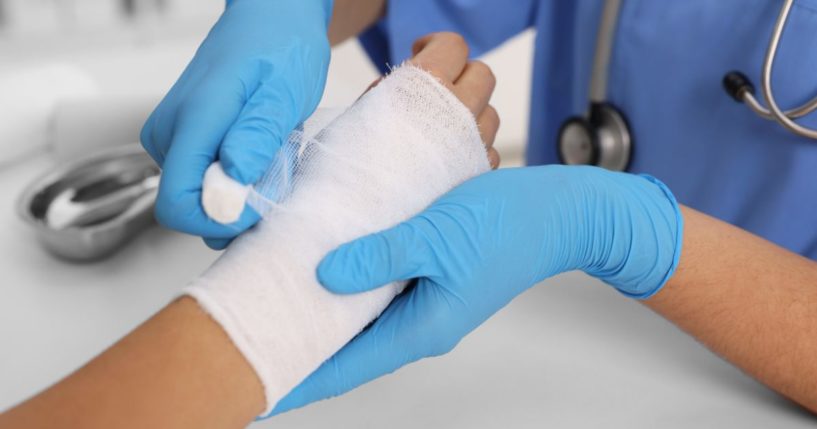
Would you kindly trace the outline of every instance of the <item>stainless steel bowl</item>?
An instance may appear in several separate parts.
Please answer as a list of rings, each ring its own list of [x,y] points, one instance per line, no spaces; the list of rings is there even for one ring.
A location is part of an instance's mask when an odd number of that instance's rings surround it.
[[[153,222],[153,208],[157,190],[153,187],[135,191],[127,187],[140,186],[160,174],[160,169],[139,144],[130,144],[105,150],[59,166],[33,182],[23,191],[18,202],[18,212],[22,219],[34,229],[37,239],[54,255],[72,261],[96,261],[111,255],[137,233]],[[55,201],[66,201],[65,194],[70,194],[70,203],[81,208],[94,207],[90,216],[79,216],[73,221],[55,228],[48,220],[49,211]]]

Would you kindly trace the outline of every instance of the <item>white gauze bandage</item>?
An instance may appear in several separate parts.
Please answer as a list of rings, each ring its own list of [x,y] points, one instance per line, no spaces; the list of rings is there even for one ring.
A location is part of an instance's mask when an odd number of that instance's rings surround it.
[[[250,189],[204,182],[204,193],[214,192],[202,199],[216,205],[221,192],[249,193],[249,204],[263,214],[264,220],[234,241],[224,254],[199,278],[185,289],[224,329],[254,369],[265,387],[267,412],[294,387],[377,317],[405,285],[395,284],[357,295],[334,295],[323,288],[316,279],[316,266],[329,251],[356,238],[391,227],[419,212],[439,196],[465,180],[490,169],[474,117],[467,108],[432,75],[407,64],[394,70],[391,74],[340,115],[325,124],[326,120],[308,121],[304,129],[293,134],[263,180]],[[207,174],[210,181],[231,180],[224,174]],[[213,212],[236,214],[235,210],[218,207]]]

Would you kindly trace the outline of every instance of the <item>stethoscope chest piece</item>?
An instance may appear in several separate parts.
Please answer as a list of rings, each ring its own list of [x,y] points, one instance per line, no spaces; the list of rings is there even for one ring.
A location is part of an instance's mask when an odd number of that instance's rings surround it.
[[[576,116],[567,120],[560,129],[558,145],[561,162],[567,165],[594,165],[614,171],[625,171],[630,161],[632,150],[632,140],[625,117],[613,106],[607,103],[592,103],[588,117]]]
[[[617,20],[622,0],[606,0],[598,30],[588,97],[590,102],[586,116],[574,116],[563,123],[558,136],[558,151],[562,163],[569,165],[593,165],[615,171],[623,171],[629,166],[633,143],[626,119],[620,110],[606,102],[608,70]]]

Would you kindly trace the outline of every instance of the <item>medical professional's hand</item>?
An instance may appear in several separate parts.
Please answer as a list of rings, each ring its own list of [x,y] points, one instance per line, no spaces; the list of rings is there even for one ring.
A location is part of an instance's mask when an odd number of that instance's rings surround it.
[[[417,278],[417,283],[395,299],[374,324],[361,333],[278,404],[277,413],[345,392],[422,357],[439,355],[450,351],[464,336],[522,292],[538,282],[562,272],[580,269],[609,283],[626,295],[643,298],[655,293],[672,274],[680,255],[681,217],[676,201],[664,186],[650,177],[611,172],[593,167],[546,166],[500,170],[481,175],[452,190],[419,215],[391,229],[353,241],[328,254],[318,267],[317,275],[322,284],[332,292],[346,294],[368,291],[393,281]]]
[[[224,247],[229,239],[256,223],[258,215],[246,207],[239,221],[229,226],[223,226],[207,218],[200,205],[202,180],[206,168],[216,160],[220,161],[228,175],[246,185],[258,181],[288,134],[314,111],[322,95],[330,56],[327,28],[333,0],[232,0],[174,86],[146,122],[141,135],[142,144],[163,170],[156,208],[156,217],[164,226],[204,237],[210,247]]]

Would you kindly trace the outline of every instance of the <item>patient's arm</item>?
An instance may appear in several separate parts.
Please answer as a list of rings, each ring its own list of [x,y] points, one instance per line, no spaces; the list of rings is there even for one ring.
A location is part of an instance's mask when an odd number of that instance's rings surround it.
[[[37,396],[0,415],[0,428],[177,428],[244,427],[263,410],[264,394],[260,383],[252,370],[218,325],[189,298],[181,298],[168,306],[102,354],[68,377]]]
[[[817,263],[809,260],[740,229],[688,208],[683,208],[685,225],[683,249],[678,270],[663,289],[645,304],[696,338],[712,350],[760,381],[812,411],[817,411]]]
[[[222,329],[191,298],[181,298],[171,304],[85,366],[50,388],[12,409],[0,415],[0,429],[49,427],[72,428],[176,428],[243,427],[264,410],[265,396],[262,384],[251,366]],[[413,61],[433,73],[478,121],[477,147],[480,135],[487,148],[491,165],[495,168],[499,161],[498,154],[491,147],[499,125],[496,113],[488,104],[494,85],[493,77],[484,65],[467,62],[467,49],[461,37],[449,33],[429,36],[417,42]],[[282,356],[282,362],[297,361],[301,356]],[[269,288],[276,288],[276,279],[268,279]],[[282,331],[294,328],[281,325],[272,327]],[[239,286],[233,277],[229,286]]]

